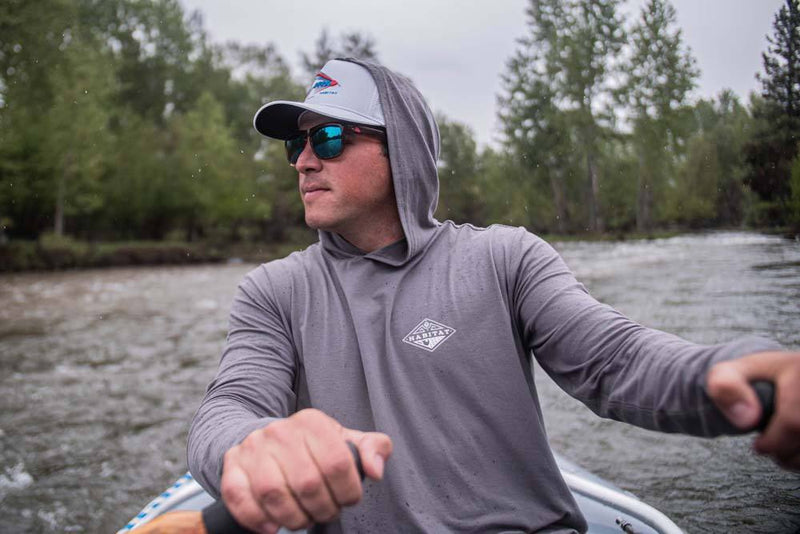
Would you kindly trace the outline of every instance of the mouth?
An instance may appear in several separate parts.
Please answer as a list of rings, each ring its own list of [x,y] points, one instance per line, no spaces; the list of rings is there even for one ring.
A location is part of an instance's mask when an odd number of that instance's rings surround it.
[[[304,186],[301,190],[303,199],[310,199],[320,195],[329,190],[329,188],[318,185],[310,185],[308,186]]]

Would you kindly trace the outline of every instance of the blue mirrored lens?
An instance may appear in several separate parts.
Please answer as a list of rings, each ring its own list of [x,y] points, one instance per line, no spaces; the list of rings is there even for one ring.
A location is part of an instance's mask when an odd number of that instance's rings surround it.
[[[327,125],[318,129],[311,134],[311,144],[316,155],[321,159],[328,159],[336,157],[341,154],[343,150],[344,140],[343,128],[338,125]]]
[[[333,125],[322,126],[311,130],[310,134],[312,149],[318,158],[323,159],[329,159],[337,157],[342,153],[344,145],[344,128],[340,125]],[[306,144],[307,134],[303,133],[296,137],[285,141],[285,145],[288,161],[292,164],[296,163],[304,149]]]
[[[306,144],[306,134],[304,133],[294,138],[285,141],[285,146],[288,159],[291,165],[296,163]]]

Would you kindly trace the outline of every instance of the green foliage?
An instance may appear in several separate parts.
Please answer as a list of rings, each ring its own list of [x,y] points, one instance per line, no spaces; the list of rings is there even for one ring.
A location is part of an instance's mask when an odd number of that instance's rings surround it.
[[[255,241],[273,249],[288,241],[307,242],[315,236],[305,226],[295,170],[286,163],[282,143],[264,139],[252,129],[252,113],[265,102],[278,99],[302,100],[307,82],[329,58],[339,56],[377,57],[375,40],[361,32],[342,33],[336,39],[323,30],[312,51],[302,54],[305,78],[299,84],[274,45],[210,44],[199,15],[184,13],[179,0],[9,0],[0,4],[0,247],[27,238],[14,257],[33,267],[85,264],[100,248],[81,250],[74,240],[179,240],[219,244]],[[441,141],[439,218],[482,225],[497,222],[525,226],[540,233],[621,232],[663,226],[737,225],[745,219],[756,224],[796,223],[800,190],[797,158],[798,82],[797,0],[789,0],[778,14],[769,51],[764,56],[763,97],[753,97],[747,109],[728,91],[713,100],[688,103],[698,73],[675,25],[675,12],[666,0],[648,0],[636,21],[627,24],[620,14],[621,0],[529,0],[526,8],[527,30],[507,64],[498,104],[503,140],[499,149],[477,147],[472,130],[459,121],[439,115]],[[180,255],[154,251],[147,245],[113,252],[117,260],[147,261]]]
[[[282,193],[270,184],[269,173],[276,168],[283,178],[289,170],[279,150],[252,131],[251,114],[266,100],[303,97],[303,86],[293,81],[288,68],[273,46],[209,45],[198,15],[185,16],[177,0],[49,0],[37,3],[9,2],[0,7],[0,218],[3,236],[34,238],[47,229],[91,239],[147,237],[160,240],[179,229],[189,240],[200,236],[237,240],[242,234],[263,237],[280,233],[267,231],[265,222],[282,211],[275,207],[295,203],[274,197]]]
[[[528,174],[539,192],[549,188],[555,212],[556,232],[628,228],[631,202],[634,202],[637,225],[642,232],[672,216],[665,209],[666,191],[685,152],[685,141],[691,132],[691,114],[688,109],[688,97],[697,75],[692,58],[684,48],[672,6],[663,0],[649,0],[631,31],[630,45],[619,10],[620,2],[611,0],[530,0],[527,10],[528,28],[504,74],[504,94],[499,100],[506,151],[524,165],[531,165]],[[627,136],[618,124],[623,116],[628,118],[633,135]],[[632,198],[630,180],[638,181],[636,197]],[[614,103],[627,105],[627,109],[613,108]]]
[[[639,161],[639,181],[637,205],[637,231],[648,232],[652,230],[654,220],[664,215],[656,211],[662,204],[660,197],[664,194],[670,176],[674,176],[676,160],[682,155],[683,143],[687,135],[688,114],[687,103],[689,93],[694,88],[698,74],[694,60],[684,46],[680,30],[675,28],[677,23],[676,12],[668,0],[649,0],[642,8],[640,17],[631,30],[633,51],[626,70],[628,79],[622,95],[630,105],[633,123],[633,141]]]
[[[793,228],[795,232],[800,233],[800,157],[796,157],[792,165],[790,184],[790,194],[786,204],[786,214],[787,223]]]
[[[749,169],[746,179],[747,184],[765,205],[772,205],[774,209],[761,211],[769,214],[766,221],[770,224],[784,224],[791,214],[783,208],[791,194],[792,163],[798,153],[797,140],[800,135],[800,7],[797,0],[787,0],[775,16],[773,24],[773,36],[768,36],[769,46],[763,57],[764,74],[758,76],[762,83],[762,100],[757,100],[752,111],[755,121],[752,136],[745,148],[746,157]]]
[[[562,42],[563,51],[557,56],[559,60],[555,67],[564,72],[563,82],[558,88],[559,95],[570,111],[570,129],[574,131],[573,137],[579,140],[577,147],[583,160],[581,169],[585,177],[585,195],[588,211],[587,227],[591,231],[603,231],[605,225],[602,214],[600,199],[601,180],[599,162],[600,141],[609,136],[609,130],[614,118],[613,110],[609,108],[616,91],[612,82],[619,69],[617,58],[627,39],[618,10],[621,0],[583,0],[568,2],[565,21],[560,22],[559,38]]]
[[[440,180],[440,199],[436,214],[437,218],[482,225],[486,223],[485,208],[482,197],[483,186],[476,144],[472,133],[466,125],[448,119],[442,115],[437,116],[441,139],[440,158],[438,164],[438,169]]]
[[[724,90],[719,95],[717,101],[699,100],[693,109],[695,133],[687,141],[686,157],[680,160],[673,179],[664,192],[666,201],[662,213],[663,218],[691,227],[718,225],[728,226],[742,224],[744,214],[744,191],[743,184],[744,168],[743,147],[747,138],[750,119],[748,112],[730,90]]]
[[[77,224],[98,214],[104,203],[101,180],[106,168],[106,156],[110,144],[109,117],[110,102],[115,86],[109,59],[105,56],[96,52],[90,45],[74,40],[63,52],[62,59],[51,72],[51,83],[59,89],[53,96],[50,107],[44,110],[44,133],[41,153],[42,161],[51,171],[54,181],[52,186],[56,194],[55,202],[54,229],[57,235],[64,234],[64,217],[71,217]]]
[[[510,174],[526,181],[519,184],[518,191],[528,191],[531,186],[540,190],[549,189],[555,213],[556,230],[563,234],[569,227],[569,211],[567,193],[574,163],[569,159],[574,150],[574,142],[568,129],[568,114],[560,108],[558,87],[562,86],[563,71],[558,67],[563,45],[560,35],[561,24],[566,18],[562,2],[555,0],[534,1],[526,9],[528,34],[519,40],[519,47],[507,64],[507,73],[502,76],[504,95],[498,98],[500,118],[504,135],[504,145],[509,156],[525,171]]]
[[[601,158],[600,163],[603,180],[600,192],[600,200],[605,220],[606,230],[616,234],[632,232],[635,228],[636,220],[638,160],[630,143],[625,142],[621,139],[609,139],[600,149]]]
[[[720,174],[719,161],[717,157],[717,144],[706,136],[698,136],[692,140],[689,147],[688,156],[682,167],[677,173],[670,187],[665,193],[668,200],[666,211],[666,218],[694,227],[700,227],[708,225],[716,216],[716,199]]]

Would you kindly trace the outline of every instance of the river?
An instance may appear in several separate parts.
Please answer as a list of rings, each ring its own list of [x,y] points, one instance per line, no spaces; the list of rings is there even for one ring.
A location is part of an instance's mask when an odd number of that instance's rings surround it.
[[[185,442],[188,424],[214,372],[224,339],[227,313],[236,284],[253,265],[233,264],[210,266],[139,268],[3,275],[0,279],[0,533],[113,532],[186,469]],[[731,232],[683,236],[652,241],[556,243],[556,247],[593,295],[640,322],[701,343],[716,343],[751,334],[770,337],[795,350],[800,349],[800,243],[771,236]],[[600,419],[561,392],[538,368],[536,375],[551,443],[564,456],[632,492],[663,511],[688,532],[797,532],[800,528],[800,475],[785,472],[749,451],[752,436],[705,439],[659,434]]]

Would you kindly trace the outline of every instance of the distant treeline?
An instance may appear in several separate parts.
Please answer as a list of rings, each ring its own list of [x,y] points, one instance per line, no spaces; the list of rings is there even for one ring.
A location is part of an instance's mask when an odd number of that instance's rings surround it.
[[[177,0],[9,0],[0,4],[0,242],[62,235],[90,241],[158,240],[281,243],[306,235],[294,172],[286,163],[281,143],[264,140],[252,130],[252,115],[264,102],[275,99],[303,99],[306,83],[326,58],[344,55],[378,58],[374,40],[361,34],[321,35],[313,51],[302,55],[305,72],[293,73],[275,46],[210,43],[199,14],[185,14]],[[477,148],[473,132],[461,122],[439,115],[442,139],[440,217],[480,224],[504,222],[547,233],[652,231],[663,227],[764,226],[800,226],[800,163],[796,157],[800,121],[800,18],[797,0],[788,0],[776,15],[770,45],[763,58],[762,90],[743,105],[730,90],[721,90],[716,100],[690,100],[699,73],[677,27],[674,8],[665,0],[649,0],[634,21],[622,18],[619,0],[529,0],[526,11],[527,27],[506,67],[498,102],[502,139],[498,148]]]

